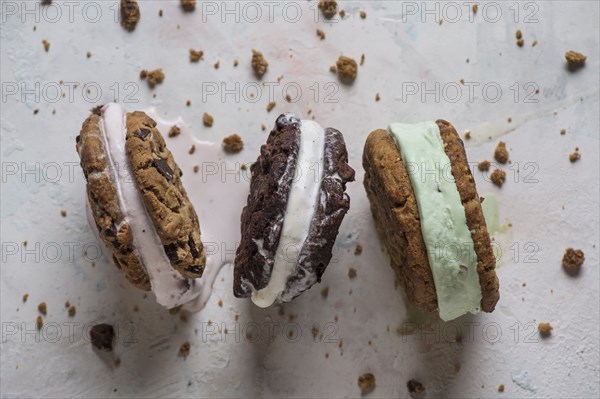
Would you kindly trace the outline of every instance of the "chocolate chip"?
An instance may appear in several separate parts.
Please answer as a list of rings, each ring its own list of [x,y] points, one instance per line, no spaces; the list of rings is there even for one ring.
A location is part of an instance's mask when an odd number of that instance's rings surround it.
[[[99,350],[112,351],[114,338],[115,336],[113,326],[108,324],[97,324],[99,325],[94,325],[90,331],[90,336],[92,345]]]
[[[179,259],[177,254],[177,250],[178,248],[176,244],[169,244],[164,246],[164,248],[165,252],[171,263],[175,263],[179,262]]]
[[[167,161],[168,160],[160,159],[155,159],[153,162],[153,166],[164,176],[167,181],[171,182],[173,178],[174,174],[173,170],[172,170]]]
[[[199,252],[195,245],[195,243],[192,237],[190,235],[188,242],[189,248],[190,246],[190,251],[191,253],[193,258],[198,258],[199,254]]]
[[[199,275],[201,275],[203,270],[201,267],[193,265],[187,266],[185,270],[187,271],[187,272]]]
[[[134,136],[139,138],[143,140],[152,132],[148,129],[144,128],[140,128],[139,130],[133,133]]]
[[[105,228],[105,235],[111,237],[115,237],[117,233],[117,230],[113,222],[106,230]]]

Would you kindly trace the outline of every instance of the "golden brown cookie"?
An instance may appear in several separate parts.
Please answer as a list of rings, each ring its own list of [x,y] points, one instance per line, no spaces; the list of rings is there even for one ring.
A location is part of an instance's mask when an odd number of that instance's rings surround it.
[[[377,130],[368,135],[363,154],[363,164],[365,171],[364,183],[377,227],[391,258],[391,264],[410,301],[423,311],[432,312],[437,309],[437,296],[427,254],[427,249],[421,230],[418,206],[408,173],[393,137],[385,130]],[[495,259],[475,183],[470,171],[462,141],[451,124],[443,120],[437,120],[446,155],[450,160],[452,173],[465,211],[466,221],[472,237],[477,258],[477,268],[482,293],[481,310],[488,312],[492,312],[499,298],[498,280],[495,271]]]

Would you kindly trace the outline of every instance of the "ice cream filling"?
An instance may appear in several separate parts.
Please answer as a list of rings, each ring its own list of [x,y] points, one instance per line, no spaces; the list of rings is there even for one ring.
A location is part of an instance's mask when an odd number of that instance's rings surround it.
[[[282,296],[291,277],[297,275],[301,267],[300,256],[303,246],[309,234],[312,219],[316,209],[322,179],[324,158],[325,136],[324,130],[317,122],[310,120],[302,120],[300,124],[300,145],[293,178],[288,197],[280,239],[275,253],[273,266],[269,282],[266,287],[259,290],[253,290],[251,298],[256,305],[263,308],[271,305]],[[316,276],[305,269],[301,272],[304,276],[298,283],[315,280]],[[261,243],[257,243],[259,250],[263,250]]]
[[[101,128],[110,163],[113,170],[116,187],[125,220],[130,226],[136,250],[149,276],[152,290],[156,297],[158,303],[169,308],[181,305],[191,300],[199,294],[195,280],[184,278],[172,267],[144,203],[136,183],[130,163],[125,150],[126,134],[126,114],[120,105],[113,103],[105,105],[102,109],[102,119]]]
[[[409,175],[418,206],[422,234],[427,248],[428,258],[436,289],[440,318],[447,321],[468,313],[479,313],[482,295],[477,268],[477,259],[471,234],[467,225],[465,212],[455,181],[451,172],[451,162],[445,152],[438,125],[433,121],[414,124],[392,123],[389,127],[389,131],[395,141],[402,156],[404,164]]]

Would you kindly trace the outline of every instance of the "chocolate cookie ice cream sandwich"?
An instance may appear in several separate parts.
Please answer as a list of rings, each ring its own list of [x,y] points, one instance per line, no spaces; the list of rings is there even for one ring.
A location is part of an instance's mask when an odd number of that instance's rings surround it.
[[[350,200],[345,191],[347,183],[354,180],[354,171],[348,164],[348,155],[342,134],[334,128],[323,128],[313,120],[301,120],[289,113],[279,116],[256,162],[251,167],[250,193],[241,217],[241,241],[236,253],[234,272],[234,296],[239,297],[250,297],[258,307],[267,307],[276,302],[288,302],[312,286],[320,280],[332,256],[332,249],[341,223],[350,206]]]
[[[391,258],[391,265],[404,289],[409,301],[425,312],[439,311],[440,319],[451,320],[467,313],[492,312],[499,298],[499,285],[495,270],[495,260],[481,205],[483,199],[479,197],[467,160],[463,143],[453,126],[444,120],[411,124],[392,123],[387,130],[375,130],[367,138],[363,153],[364,183],[377,228]]]
[[[93,110],[91,114],[83,123],[80,134],[76,139],[76,147],[87,183],[88,211],[90,222],[101,240],[111,252],[114,263],[122,271],[129,282],[141,289],[154,292],[159,303],[169,308],[181,305],[196,296],[196,279],[202,276],[205,264],[205,256],[201,238],[198,218],[182,184],[181,177],[182,173],[156,127],[156,122],[143,112],[126,112],[117,104],[111,103]]]

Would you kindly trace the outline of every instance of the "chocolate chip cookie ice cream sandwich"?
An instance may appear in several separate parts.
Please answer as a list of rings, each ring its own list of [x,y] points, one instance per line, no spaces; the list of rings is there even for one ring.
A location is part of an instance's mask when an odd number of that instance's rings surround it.
[[[262,147],[258,159],[251,167],[250,193],[241,217],[241,241],[236,253],[234,269],[234,296],[239,297],[250,297],[257,306],[265,308],[277,302],[288,302],[312,286],[320,280],[332,256],[332,249],[341,223],[350,206],[350,200],[345,191],[347,183],[354,180],[354,171],[348,164],[348,155],[342,134],[334,128],[322,128],[316,121],[302,120],[290,114],[282,114],[278,119],[266,142]]]
[[[391,265],[404,289],[409,301],[425,312],[439,311],[440,319],[451,320],[468,313],[492,312],[499,298],[499,285],[495,270],[495,260],[481,205],[483,199],[479,197],[467,160],[463,143],[453,126],[444,120],[414,124],[392,123],[387,130],[374,130],[367,138],[363,153],[364,183],[376,225],[391,259]]]
[[[83,123],[80,134],[76,139],[76,147],[87,183],[88,217],[91,225],[110,252],[115,265],[122,271],[129,282],[140,289],[154,292],[159,303],[164,306],[170,308],[184,304],[198,295],[196,279],[202,276],[205,264],[205,258],[198,218],[182,184],[181,177],[182,173],[156,127],[156,122],[143,112],[125,112],[120,105],[112,103],[94,109],[91,114]]]

